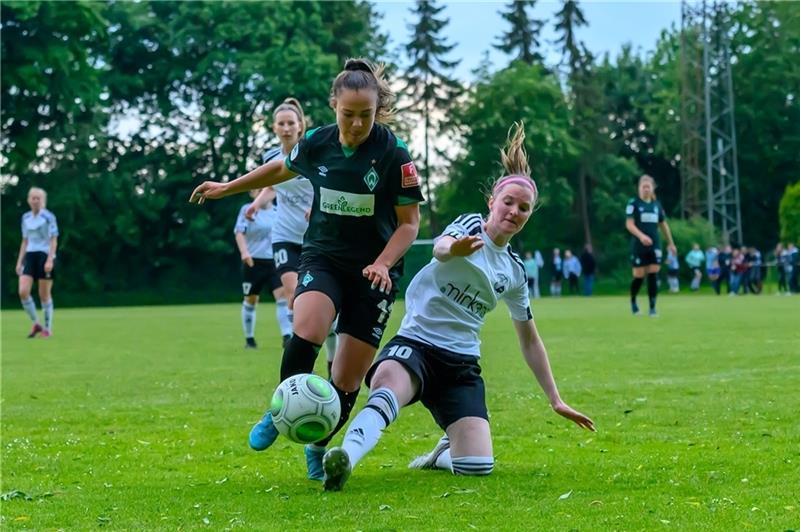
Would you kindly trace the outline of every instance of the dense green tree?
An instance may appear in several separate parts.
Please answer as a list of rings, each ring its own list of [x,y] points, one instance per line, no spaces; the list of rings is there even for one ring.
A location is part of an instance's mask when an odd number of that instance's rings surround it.
[[[506,5],[506,10],[501,12],[501,16],[509,23],[510,27],[500,38],[499,42],[494,47],[512,56],[512,60],[518,60],[530,65],[535,63],[543,65],[543,58],[539,51],[541,45],[540,38],[540,33],[544,24],[544,20],[532,19],[528,11],[533,9],[537,0],[513,0]]]
[[[800,181],[796,181],[793,185],[787,186],[780,202],[779,211],[781,232],[780,236],[783,240],[800,244]]]
[[[440,16],[445,7],[436,5],[435,0],[418,0],[411,12],[417,20],[408,26],[412,33],[411,38],[405,48],[411,62],[404,75],[406,83],[404,94],[411,102],[403,109],[413,116],[418,116],[422,119],[423,137],[423,164],[422,173],[427,198],[431,198],[431,156],[435,149],[432,143],[432,138],[438,131],[439,135],[448,128],[450,110],[463,90],[460,82],[452,77],[452,71],[461,61],[451,61],[445,58],[454,48],[454,44],[448,44],[441,33],[450,21]],[[433,201],[427,201],[428,222],[434,234],[437,230],[437,222],[433,208]],[[446,156],[445,152],[437,151],[439,157]]]

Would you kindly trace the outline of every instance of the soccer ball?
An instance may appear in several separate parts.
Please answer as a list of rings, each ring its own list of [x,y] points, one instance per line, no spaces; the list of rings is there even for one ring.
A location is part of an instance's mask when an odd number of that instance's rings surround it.
[[[273,395],[270,408],[273,422],[278,431],[289,439],[298,443],[313,443],[323,439],[332,433],[339,420],[341,409],[338,395],[331,384],[323,378],[313,374],[299,374],[287,378],[278,386]]]

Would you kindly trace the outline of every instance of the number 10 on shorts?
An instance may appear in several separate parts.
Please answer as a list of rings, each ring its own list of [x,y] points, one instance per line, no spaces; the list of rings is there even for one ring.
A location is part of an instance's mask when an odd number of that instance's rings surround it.
[[[387,356],[402,359],[408,359],[412,353],[412,349],[407,346],[398,345],[394,345],[389,347],[387,352]]]

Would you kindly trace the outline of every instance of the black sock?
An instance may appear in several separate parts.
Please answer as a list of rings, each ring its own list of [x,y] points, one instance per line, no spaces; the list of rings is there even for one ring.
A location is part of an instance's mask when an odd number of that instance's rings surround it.
[[[657,290],[657,278],[656,273],[647,273],[647,286],[649,301],[650,310],[654,310],[656,306]]]
[[[631,303],[635,304],[637,295],[643,283],[644,278],[638,278],[634,277],[630,287]]]
[[[280,371],[280,376],[281,382],[291,376],[303,373],[312,373],[317,356],[322,345],[317,345],[294,334],[287,343],[283,353],[282,361]]]
[[[338,395],[340,400],[341,410],[339,421],[332,433],[326,438],[315,443],[316,446],[322,447],[326,447],[332,439],[348,420],[351,412],[355,404],[360,388],[352,392],[346,392],[337,387],[331,379],[331,383]]]

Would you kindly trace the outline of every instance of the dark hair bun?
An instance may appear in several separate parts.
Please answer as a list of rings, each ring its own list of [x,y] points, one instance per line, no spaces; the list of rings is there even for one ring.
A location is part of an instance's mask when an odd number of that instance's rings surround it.
[[[374,71],[372,67],[367,61],[360,59],[351,59],[346,60],[344,67],[344,71],[363,71],[374,75]]]

